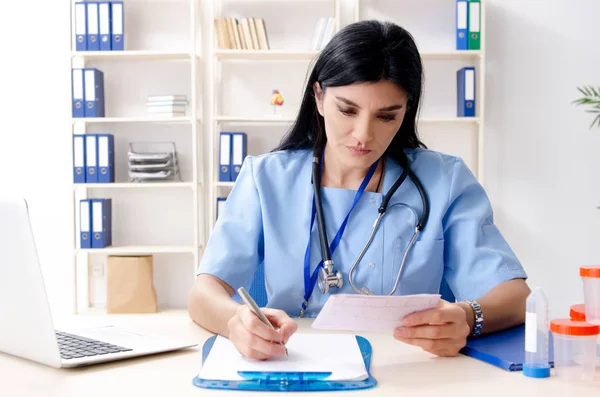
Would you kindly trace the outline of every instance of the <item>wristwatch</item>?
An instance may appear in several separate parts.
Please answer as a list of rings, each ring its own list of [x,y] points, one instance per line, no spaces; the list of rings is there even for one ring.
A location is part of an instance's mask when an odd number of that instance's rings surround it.
[[[473,310],[474,314],[474,323],[473,330],[471,336],[476,337],[480,335],[482,330],[483,322],[483,315],[481,307],[477,301],[473,300],[465,300],[466,303],[470,305]]]

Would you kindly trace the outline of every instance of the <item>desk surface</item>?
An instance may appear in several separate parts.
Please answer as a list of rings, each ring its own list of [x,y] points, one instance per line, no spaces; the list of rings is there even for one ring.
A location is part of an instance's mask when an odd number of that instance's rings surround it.
[[[57,326],[91,326],[111,324],[142,332],[192,338],[199,346],[181,351],[73,369],[56,369],[0,353],[0,396],[45,396],[87,396],[115,397],[125,395],[146,397],[157,396],[190,396],[257,395],[256,392],[243,392],[208,390],[197,388],[191,384],[201,367],[201,347],[205,340],[212,335],[192,322],[185,311],[167,311],[150,315],[100,315],[96,314],[76,316],[57,322]],[[567,383],[555,377],[544,379],[526,379],[521,372],[509,372],[462,355],[452,358],[439,358],[412,346],[401,343],[386,335],[362,334],[371,342],[373,349],[372,373],[378,382],[377,387],[369,390],[346,392],[382,396],[467,396],[506,397],[512,394],[519,396],[598,396],[600,392],[600,368],[596,381],[585,383]],[[310,328],[310,319],[299,319],[299,330],[303,332],[317,332]],[[305,393],[312,396],[326,393]]]

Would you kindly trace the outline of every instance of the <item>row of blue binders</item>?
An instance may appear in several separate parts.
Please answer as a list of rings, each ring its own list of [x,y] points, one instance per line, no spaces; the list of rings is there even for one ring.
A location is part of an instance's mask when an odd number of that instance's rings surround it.
[[[113,183],[115,179],[114,152],[114,139],[113,134],[73,134],[73,171],[74,183]]]
[[[463,67],[457,71],[457,117],[476,117],[476,108],[475,104],[476,92],[475,67]]]
[[[120,51],[124,50],[124,5],[123,1],[88,1],[84,2],[76,2],[74,6],[75,13],[74,18],[76,51],[109,51],[113,50]]]
[[[105,117],[104,73],[100,70],[96,68],[72,68],[72,116],[76,118],[89,117]]]
[[[93,199],[88,199],[80,200],[79,214],[80,216],[80,247],[83,249],[89,249],[104,248],[112,245],[112,199],[104,198],[97,198]]]
[[[247,154],[247,134],[243,132],[220,132],[220,139],[219,143],[220,147],[219,164],[219,181],[224,182],[234,182],[239,174],[241,169],[242,164]]]

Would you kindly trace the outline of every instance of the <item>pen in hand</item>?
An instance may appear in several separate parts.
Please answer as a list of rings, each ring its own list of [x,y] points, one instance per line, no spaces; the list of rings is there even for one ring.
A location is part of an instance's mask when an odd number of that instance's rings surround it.
[[[272,329],[275,330],[275,328],[273,325],[259,308],[255,302],[245,289],[244,287],[240,287],[237,291],[240,296],[245,303],[250,309],[260,320]],[[288,355],[288,351],[284,344],[280,340],[279,344],[285,349],[286,355]]]

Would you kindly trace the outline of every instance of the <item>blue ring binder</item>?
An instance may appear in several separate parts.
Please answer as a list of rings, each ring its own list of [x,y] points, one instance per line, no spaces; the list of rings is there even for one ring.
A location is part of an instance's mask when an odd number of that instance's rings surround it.
[[[330,391],[353,390],[372,388],[378,384],[370,372],[370,366],[372,354],[372,347],[366,338],[357,335],[356,337],[368,375],[367,379],[359,381],[326,381],[331,372],[275,372],[271,373],[239,372],[240,376],[248,379],[241,381],[225,381],[201,379],[197,375],[193,380],[193,384],[200,388],[230,390],[261,391],[285,392]],[[202,357],[202,362],[205,362],[217,336],[216,335],[209,338],[203,346]]]

